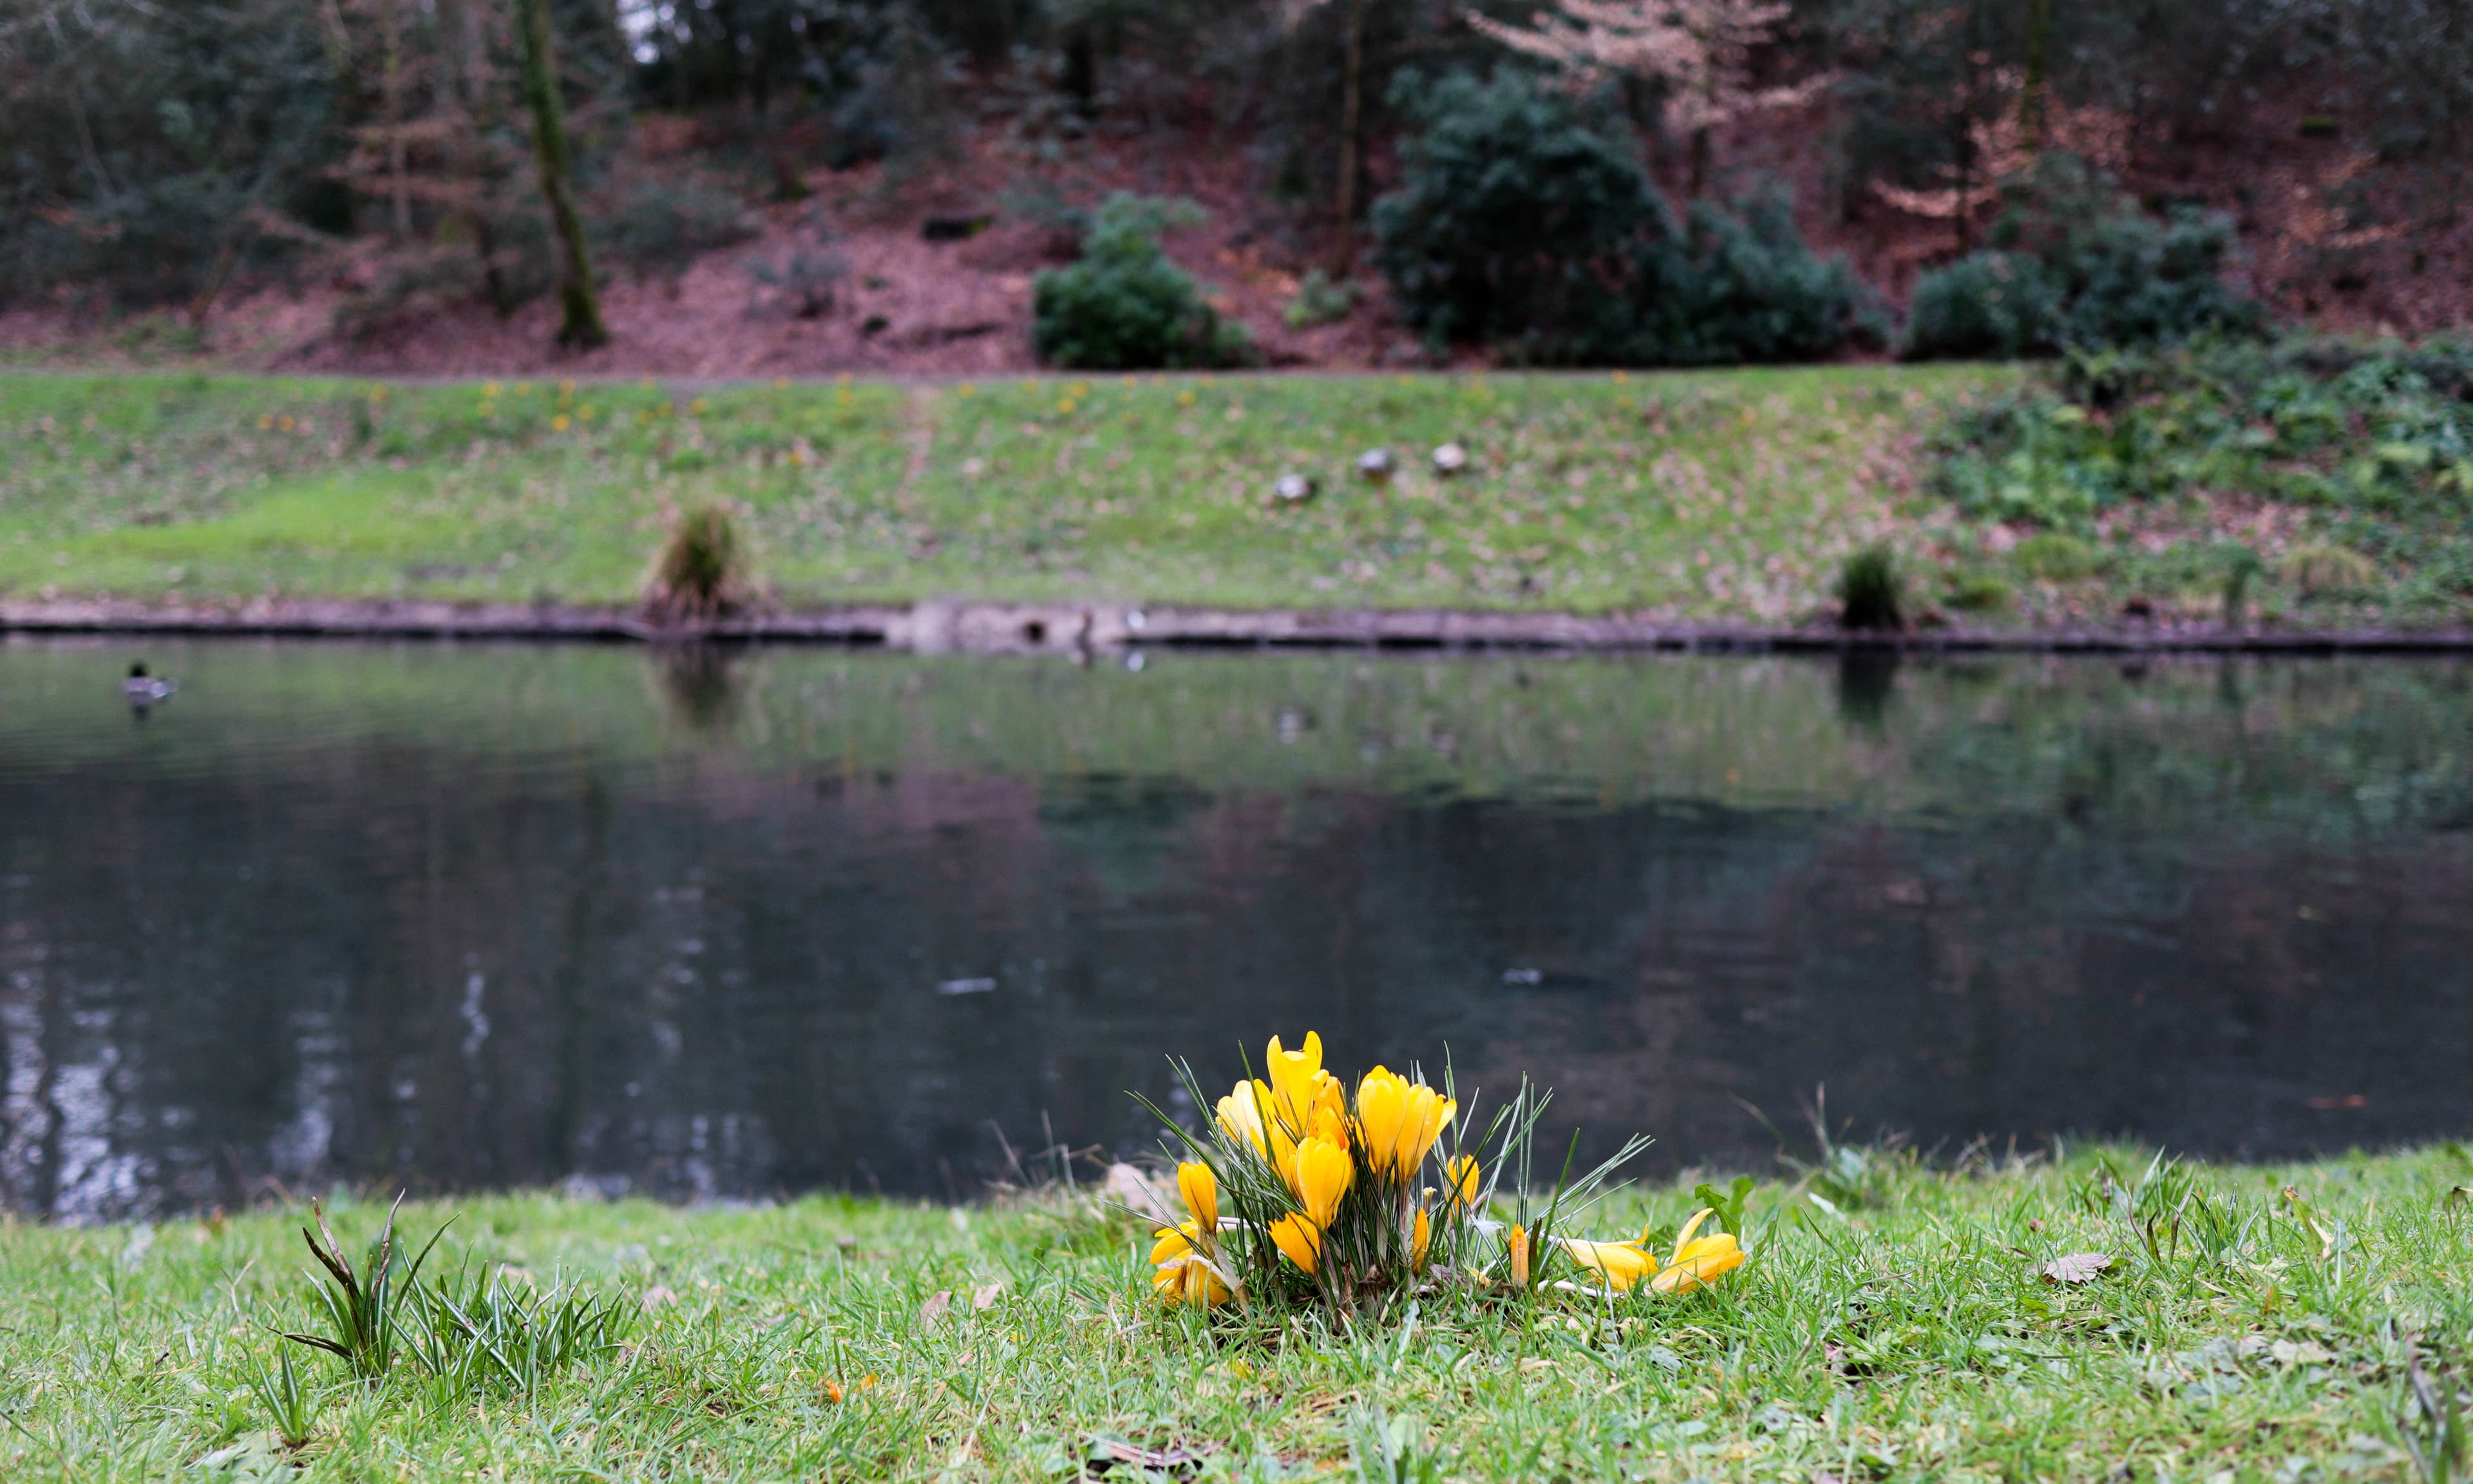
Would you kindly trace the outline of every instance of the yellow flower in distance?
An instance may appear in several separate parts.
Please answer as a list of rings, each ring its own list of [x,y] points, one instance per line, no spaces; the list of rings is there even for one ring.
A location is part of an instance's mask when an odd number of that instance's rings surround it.
[[[1630,1242],[1600,1243],[1574,1239],[1564,1239],[1559,1244],[1573,1260],[1597,1275],[1606,1287],[1618,1293],[1628,1292],[1641,1279],[1656,1269],[1657,1260]]]
[[[1271,1225],[1270,1233],[1277,1248],[1300,1268],[1309,1275],[1317,1273],[1323,1233],[1301,1214],[1290,1213]]]
[[[1446,1168],[1449,1195],[1454,1206],[1463,1209],[1473,1208],[1478,1200],[1481,1172],[1479,1162],[1475,1155],[1463,1154],[1451,1161]]]
[[[1455,1105],[1431,1088],[1408,1080],[1379,1065],[1361,1079],[1357,1097],[1357,1123],[1364,1141],[1368,1164],[1375,1171],[1397,1181],[1410,1180],[1454,1113]]]
[[[1180,1193],[1188,1208],[1193,1223],[1208,1244],[1218,1226],[1217,1193],[1215,1178],[1209,1164],[1199,1161],[1186,1161],[1179,1164],[1177,1179]]]
[[[1509,1229],[1508,1239],[1510,1281],[1514,1286],[1525,1288],[1528,1286],[1530,1271],[1528,1236],[1524,1227],[1515,1224]]]
[[[1297,1144],[1290,1167],[1290,1185],[1305,1209],[1306,1216],[1318,1228],[1328,1229],[1335,1218],[1338,1205],[1354,1181],[1354,1166],[1345,1148],[1323,1138],[1308,1138]]]
[[[1430,1221],[1427,1211],[1421,1208],[1415,1214],[1412,1229],[1412,1267],[1421,1273],[1427,1264],[1431,1233]]]
[[[1746,1257],[1735,1234],[1724,1233],[1694,1240],[1693,1236],[1705,1220],[1715,1213],[1714,1209],[1704,1208],[1693,1215],[1677,1237],[1675,1255],[1650,1281],[1652,1290],[1663,1293],[1687,1292],[1709,1284],[1741,1265]]]
[[[1232,1291],[1209,1262],[1201,1257],[1189,1256],[1161,1266],[1154,1276],[1154,1285],[1164,1302],[1171,1305],[1184,1304],[1206,1307],[1216,1305],[1232,1297]]]

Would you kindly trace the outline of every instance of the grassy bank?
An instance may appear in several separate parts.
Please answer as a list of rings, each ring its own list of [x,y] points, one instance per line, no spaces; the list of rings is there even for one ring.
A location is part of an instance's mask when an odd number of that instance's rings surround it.
[[[320,1478],[1543,1478],[2334,1480],[2413,1477],[2407,1446],[2437,1435],[2412,1396],[2416,1366],[2444,1414],[2473,1352],[2473,1161],[2456,1148],[2289,1167],[2155,1170],[2125,1151],[2077,1153],[2061,1163],[1976,1159],[1938,1172],[1894,1155],[1843,1150],[1802,1191],[1755,1193],[1745,1223],[1755,1258],[1714,1292],[1596,1302],[1555,1294],[1534,1308],[1434,1302],[1405,1324],[1266,1333],[1157,1309],[1140,1261],[1147,1232],[1060,1192],[963,1211],[815,1198],[769,1209],[690,1210],[512,1196],[405,1210],[418,1234],[460,1209],[434,1263],[477,1273],[501,1264],[533,1289],[576,1282],[630,1315],[620,1344],[518,1389],[438,1383],[407,1360],[375,1388],[347,1381],[338,1362],[299,1352],[316,1417],[298,1449],[281,1445],[248,1383],[283,1345],[264,1327],[311,1321],[296,1211],[127,1230],[0,1226],[2,1471],[12,1479],[261,1475]],[[1592,1226],[1676,1225],[1693,1204],[1682,1188],[1627,1192]],[[2083,1283],[2041,1277],[2040,1265],[2080,1252],[2113,1258]],[[348,1249],[376,1229],[383,1211],[362,1203],[336,1216]]]
[[[0,595],[234,601],[258,596],[627,604],[640,595],[650,556],[680,511],[717,502],[736,512],[763,588],[789,607],[955,595],[993,600],[1108,600],[1233,607],[1423,607],[1652,612],[1693,621],[1781,624],[1827,620],[1845,556],[1877,540],[1898,552],[1911,618],[2004,625],[2245,620],[2301,627],[2461,622],[2473,571],[2447,446],[2400,443],[2386,403],[2328,397],[2327,434],[2283,454],[2252,410],[2149,397],[2137,419],[2021,393],[2023,371],[1982,367],[1837,367],[1650,375],[1034,379],[983,385],[686,385],[520,381],[431,385],[192,376],[23,375],[0,378]],[[1357,455],[1381,446],[1401,465],[1387,483],[1358,477]],[[1467,448],[1468,467],[1445,479],[1429,459],[1446,442]],[[1302,502],[1273,496],[1291,473],[1315,485]]]
[[[1948,395],[2006,378],[1997,371],[1850,369],[1676,377],[1067,379],[932,387],[798,385],[693,391],[652,384],[497,383],[396,388],[318,381],[27,377],[0,381],[0,590],[78,594],[632,601],[672,512],[725,501],[743,513],[763,580],[789,605],[959,594],[1010,600],[1093,596],[1237,606],[1352,604],[1657,609],[1783,621],[1821,606],[1839,553],[1893,529],[1909,449]],[[1404,469],[1387,487],[1356,477],[1355,460],[1374,445],[1391,448]],[[1472,468],[1447,483],[1429,468],[1430,450],[1453,440],[1470,449]],[[1316,480],[1314,498],[1287,506],[1271,491],[1290,472]]]

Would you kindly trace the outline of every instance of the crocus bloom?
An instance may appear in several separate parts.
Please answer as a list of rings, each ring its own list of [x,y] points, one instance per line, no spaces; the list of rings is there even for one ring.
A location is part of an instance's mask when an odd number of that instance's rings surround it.
[[[1155,1266],[1181,1260],[1186,1257],[1203,1254],[1213,1242],[1213,1237],[1195,1222],[1189,1220],[1172,1227],[1163,1227],[1155,1232],[1155,1241],[1148,1260]]]
[[[1377,1066],[1361,1080],[1357,1098],[1357,1122],[1364,1140],[1369,1166],[1376,1172],[1397,1181],[1410,1181],[1456,1108],[1434,1089]]]
[[[1180,1303],[1208,1307],[1226,1302],[1233,1293],[1208,1260],[1188,1255],[1162,1265],[1153,1276],[1155,1288],[1164,1302],[1172,1305]]]
[[[1525,1288],[1528,1285],[1530,1273],[1528,1238],[1524,1227],[1515,1224],[1509,1229],[1508,1241],[1510,1267],[1510,1280],[1514,1286]]]
[[[1178,1168],[1178,1187],[1206,1247],[1213,1242],[1218,1224],[1216,1179],[1208,1164],[1200,1161],[1184,1161]]]
[[[1309,1275],[1317,1273],[1323,1233],[1302,1215],[1291,1213],[1272,1224],[1270,1233],[1277,1248]]]
[[[1426,1267],[1431,1233],[1429,1217],[1426,1209],[1420,1209],[1415,1213],[1412,1229],[1412,1266],[1421,1273]]]
[[[1673,1258],[1649,1281],[1652,1290],[1663,1293],[1687,1292],[1706,1285],[1743,1263],[1745,1257],[1735,1234],[1724,1233],[1693,1240],[1694,1233],[1705,1220],[1715,1213],[1714,1209],[1704,1208],[1693,1216],[1678,1236]]]
[[[1239,1079],[1229,1096],[1218,1099],[1215,1109],[1219,1125],[1231,1137],[1250,1144],[1257,1154],[1267,1154],[1262,1112],[1270,1106],[1270,1090],[1262,1082]]]
[[[1479,1162],[1474,1155],[1462,1154],[1448,1164],[1446,1176],[1451,1200],[1460,1209],[1472,1208],[1478,1198],[1480,1174]]]
[[[1606,1287],[1618,1293],[1629,1291],[1639,1281],[1657,1268],[1657,1260],[1630,1242],[1600,1243],[1566,1238],[1559,1243],[1574,1261],[1597,1275]]]
[[[1339,1203],[1354,1181],[1354,1167],[1345,1148],[1322,1138],[1307,1138],[1297,1145],[1290,1167],[1290,1185],[1304,1207],[1306,1215],[1318,1228],[1328,1229],[1335,1218]]]
[[[1317,1033],[1309,1032],[1299,1051],[1285,1050],[1279,1038],[1271,1038],[1265,1055],[1273,1106],[1280,1119],[1300,1134],[1310,1126],[1310,1111],[1325,1074],[1322,1065],[1322,1046]]]

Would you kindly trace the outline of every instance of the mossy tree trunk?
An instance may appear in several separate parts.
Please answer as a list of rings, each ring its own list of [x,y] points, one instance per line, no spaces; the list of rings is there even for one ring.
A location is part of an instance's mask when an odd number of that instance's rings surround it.
[[[571,158],[558,82],[547,0],[516,0],[524,90],[533,116],[536,156],[542,192],[550,213],[558,252],[562,323],[557,341],[572,348],[589,348],[606,343],[610,336],[601,315],[584,228],[573,187]]]
[[[1343,96],[1335,206],[1336,226],[1332,276],[1345,280],[1353,272],[1356,256],[1355,232],[1359,182],[1362,172],[1363,96],[1368,0],[1352,0],[1348,16],[1343,62]]]

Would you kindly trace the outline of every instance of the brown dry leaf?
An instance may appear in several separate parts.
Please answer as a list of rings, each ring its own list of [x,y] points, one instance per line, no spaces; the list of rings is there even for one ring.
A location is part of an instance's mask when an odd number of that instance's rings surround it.
[[[974,1311],[984,1311],[992,1306],[1004,1289],[1003,1281],[994,1281],[977,1288],[972,1295],[972,1307]]]
[[[919,1315],[920,1323],[923,1328],[931,1327],[945,1315],[949,1307],[953,1297],[950,1291],[941,1289],[924,1303]]]
[[[2114,1258],[2107,1254],[2080,1253],[2063,1256],[2042,1265],[2037,1271],[2048,1281],[2070,1283],[2090,1282],[2113,1266]]]

